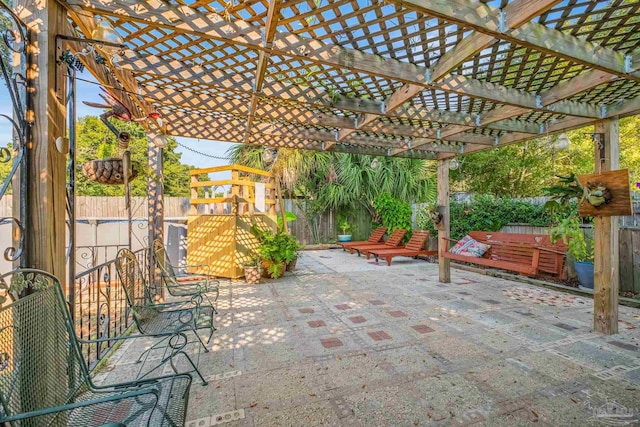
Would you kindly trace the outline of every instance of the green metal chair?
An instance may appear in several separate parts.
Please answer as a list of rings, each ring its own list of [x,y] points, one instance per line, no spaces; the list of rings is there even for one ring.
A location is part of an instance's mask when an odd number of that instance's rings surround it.
[[[213,305],[204,304],[200,294],[196,294],[188,301],[174,302],[158,304],[154,302],[135,254],[127,249],[122,249],[118,252],[115,262],[116,269],[126,296],[127,302],[130,307],[135,326],[141,335],[162,338],[140,355],[138,362],[147,360],[151,352],[155,350],[161,350],[165,351],[158,365],[143,375],[144,377],[169,361],[176,374],[178,371],[174,364],[174,358],[179,355],[184,356],[204,385],[208,384],[190,356],[183,350],[188,342],[185,332],[192,331],[205,352],[210,352],[197,332],[204,329],[209,331],[207,343],[209,343],[215,329],[213,325],[214,315]]]
[[[98,386],[94,384],[82,357],[72,320],[58,280],[48,273],[39,270],[23,269],[0,275],[0,290],[14,301],[0,309],[0,426],[88,426],[111,425],[140,426],[184,426],[191,381],[191,375],[175,375],[146,380]],[[30,295],[18,298],[25,291]]]
[[[212,274],[176,274],[176,270],[171,263],[163,242],[157,238],[153,243],[153,257],[155,260],[156,266],[160,269],[162,281],[170,295],[175,297],[186,296],[203,295],[211,292],[215,292],[214,302],[217,301],[219,294],[219,282]],[[202,279],[185,282],[178,279],[187,279],[191,278],[201,277]],[[209,266],[185,266],[185,268],[196,267],[209,269]]]

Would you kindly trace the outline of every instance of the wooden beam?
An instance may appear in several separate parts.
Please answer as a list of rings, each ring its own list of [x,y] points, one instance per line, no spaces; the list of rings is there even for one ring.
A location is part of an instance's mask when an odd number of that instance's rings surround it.
[[[259,100],[257,94],[261,93],[267,70],[270,56],[269,52],[260,51],[256,71],[253,88],[254,93],[252,99],[246,124],[246,132],[245,137],[250,133],[255,113]],[[265,47],[270,47],[276,34],[276,30],[280,8],[282,4],[282,0],[269,0],[269,8],[268,8],[263,38]]]
[[[243,134],[242,127],[237,129],[239,123],[242,123],[242,118],[235,118],[180,114],[173,113],[165,115],[165,119],[169,122],[168,133],[178,136],[196,137],[203,138],[199,135],[207,134],[209,128],[227,132],[229,136],[234,134],[238,137]],[[298,140],[319,142],[325,151],[329,149],[326,143],[336,141],[336,132],[277,123],[256,122],[253,127],[256,134],[266,137],[292,138]],[[368,147],[368,146],[393,149],[407,145],[410,141],[405,138],[387,138],[379,136],[357,135],[353,134],[345,143],[350,145]],[[435,140],[423,141],[424,151],[446,153],[461,153],[461,148],[460,144],[446,143],[441,143]],[[483,142],[483,140],[472,138],[472,142]],[[188,132],[183,134],[178,132]]]
[[[443,253],[447,251],[449,243],[446,239],[450,237],[450,214],[449,201],[450,197],[449,192],[449,160],[438,160],[437,165],[437,188],[438,192],[437,199],[439,210],[443,217],[441,222],[438,226],[438,259],[439,281],[442,283],[449,283],[451,279],[450,266],[450,260],[444,257]]]
[[[129,95],[138,92],[138,86],[136,81],[130,71],[112,66],[108,71],[104,65],[97,64],[93,58],[89,59],[82,57],[81,59],[88,69],[98,80],[102,84],[108,89],[113,88],[117,89],[122,88],[121,93],[113,93],[129,108],[132,115],[137,118],[146,118],[153,112],[153,108],[143,100]],[[90,36],[95,28],[95,20],[91,14],[81,10],[77,7],[67,7],[67,12],[69,16],[80,28],[84,34]],[[151,128],[163,131],[154,120],[140,122],[145,129]],[[132,108],[132,104],[136,104],[137,108]]]
[[[640,114],[640,96],[621,102],[620,102],[602,109],[608,113],[603,118],[620,118]],[[548,134],[554,134],[571,130],[583,128],[598,122],[595,120],[578,117],[566,117],[549,124],[548,129]],[[532,135],[518,132],[513,132],[500,137],[498,147],[500,147],[527,140],[532,139]],[[466,144],[464,148],[464,154],[468,154],[486,149],[486,146],[470,144]],[[454,155],[442,153],[437,157],[441,159],[454,157]]]
[[[147,215],[149,254],[149,260],[153,260],[153,241],[158,240],[164,242],[164,179],[163,156],[163,149],[155,145],[152,138],[149,137],[147,148],[147,165],[149,173],[147,180]],[[164,297],[164,287],[162,284],[160,269],[156,267],[156,262],[150,262],[148,266],[149,280],[153,293],[161,297]]]
[[[24,251],[25,267],[41,269],[54,275],[60,280],[63,290],[66,290],[65,245],[66,157],[56,150],[56,138],[66,136],[66,94],[64,77],[56,81],[56,60],[58,56],[56,41],[56,34],[67,34],[66,14],[64,8],[52,0],[45,0],[37,4],[27,0],[18,0],[13,9],[33,33],[28,50],[31,60],[29,69],[24,68],[19,71],[27,78],[27,87],[33,88],[31,110],[27,115],[33,119],[25,149],[27,172],[22,175],[28,177],[27,182],[13,188],[23,187],[27,201],[24,228],[25,232]],[[14,191],[14,199],[17,206],[20,200],[19,191]]]
[[[567,81],[563,82],[541,94],[538,99],[541,104],[553,108],[555,102],[559,102],[600,85],[617,79],[617,77],[599,70],[592,70],[581,74]],[[522,108],[509,105],[504,105],[481,115],[477,122],[480,127],[492,127],[497,124],[503,123],[511,118],[528,113],[527,109]],[[458,133],[467,131],[473,127],[465,124],[457,126],[450,126],[442,133],[448,137],[454,136]],[[579,122],[587,124],[593,122],[593,120],[585,119],[581,116]],[[607,108],[601,107],[600,118],[606,113]],[[511,143],[513,136],[506,138],[507,143]],[[513,132],[522,133],[522,130],[517,130],[513,129]],[[474,147],[469,147],[471,151],[475,151]],[[613,106],[614,110],[620,106]]]
[[[144,85],[141,91],[143,97],[150,103],[173,108],[189,109],[213,112],[222,112],[242,117],[247,116],[251,100],[249,92],[238,94],[233,93],[217,96],[177,90],[149,85]],[[352,129],[359,129],[355,119],[336,115],[313,112],[284,104],[268,104],[262,101],[256,108],[255,116],[265,119],[281,120],[295,122],[303,124],[320,124],[329,127]],[[391,113],[388,117],[424,122],[436,122],[442,124],[461,124],[474,125],[479,116],[475,114],[466,114],[411,106],[400,108]],[[427,127],[408,125],[397,125],[379,122],[374,126],[370,126],[369,130],[377,133],[392,134],[417,137],[426,135],[431,130]],[[513,131],[537,134],[541,132],[539,124],[513,120],[506,120],[489,124],[486,128],[496,130]],[[321,103],[313,103],[310,107],[317,105],[328,108],[334,107]]]
[[[205,14],[186,6],[177,7],[155,0],[151,2],[132,4],[123,0],[114,0],[94,6],[87,6],[82,0],[68,0],[68,3],[94,10],[98,13],[121,17],[153,27],[161,27],[177,32],[193,34],[204,38],[223,41],[229,43],[312,62],[324,64],[339,68],[357,71],[460,95],[545,111],[544,107],[540,108],[535,95],[525,92],[467,78],[463,76],[453,76],[438,83],[429,83],[427,77],[429,69],[409,63],[317,41],[303,38],[293,34],[276,34],[271,48],[266,48],[261,44],[262,37],[260,28],[241,20],[226,23],[217,13]],[[586,105],[581,107],[558,104],[554,112],[572,115],[590,114],[592,106]]]
[[[526,22],[515,29],[510,26],[508,14],[504,14],[498,9],[487,4],[470,0],[435,0],[427,2],[420,0],[389,0],[397,5],[431,16],[472,29],[478,32],[490,35],[498,39],[505,40],[520,46],[524,46],[558,57],[626,78],[640,81],[640,77],[635,73],[630,73],[625,64],[625,54],[597,45],[535,22]],[[500,16],[506,16],[507,21],[502,20]]]
[[[595,216],[594,222],[594,331],[610,335],[618,333],[618,302],[619,280],[619,236],[618,217],[609,217]],[[596,122],[595,129],[596,134],[604,134],[604,147],[605,157],[604,162],[600,161],[600,149],[595,146],[595,172],[599,173],[619,169],[619,128],[617,119]]]
[[[318,151],[332,151],[356,154],[365,154],[379,156],[388,156],[392,147],[373,145],[369,145],[365,143],[358,145],[338,144],[326,150],[323,141],[300,139],[287,134],[277,135],[267,135],[253,132],[245,139],[241,120],[233,123],[216,126],[197,127],[191,124],[168,125],[168,134],[174,136],[183,136],[218,141],[223,141],[253,145],[268,146],[278,148],[285,148],[306,149]],[[413,150],[403,154],[403,157],[408,157],[424,159],[435,159],[435,152],[427,150]]]

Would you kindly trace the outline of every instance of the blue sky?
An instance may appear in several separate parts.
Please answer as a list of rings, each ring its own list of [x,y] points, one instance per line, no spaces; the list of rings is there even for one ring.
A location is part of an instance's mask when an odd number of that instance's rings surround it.
[[[101,110],[84,105],[81,101],[103,102],[99,95],[100,90],[98,85],[79,81],[77,81],[78,117],[89,115],[98,116],[101,112]],[[190,138],[182,138],[177,138],[179,143],[204,153],[216,156],[224,156],[227,149],[235,144],[225,142],[201,140]],[[199,168],[223,165],[229,163],[223,160],[213,159],[196,154],[179,147],[176,151],[182,153],[182,162]],[[12,116],[12,108],[8,92],[3,80],[0,86],[0,113]],[[6,119],[0,119],[0,146],[6,146],[6,142],[11,141],[12,135],[11,124]],[[87,70],[78,76],[95,82],[95,80]]]

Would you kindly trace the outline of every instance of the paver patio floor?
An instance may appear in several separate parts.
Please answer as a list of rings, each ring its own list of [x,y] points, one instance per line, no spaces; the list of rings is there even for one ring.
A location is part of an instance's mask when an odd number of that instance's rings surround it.
[[[194,379],[188,413],[188,426],[293,426],[340,425],[385,426],[462,425],[506,426],[547,425],[566,426],[640,424],[640,310],[620,306],[620,335],[604,336],[591,332],[592,300],[460,270],[452,269],[452,284],[438,284],[436,265],[417,260],[397,259],[390,268],[337,250],[305,252],[299,260],[297,271],[283,278],[258,285],[224,282],[219,301],[218,329],[210,345],[211,352],[200,355],[199,364],[210,385],[203,387]],[[128,344],[119,349],[100,376],[107,381],[118,377],[138,347]]]

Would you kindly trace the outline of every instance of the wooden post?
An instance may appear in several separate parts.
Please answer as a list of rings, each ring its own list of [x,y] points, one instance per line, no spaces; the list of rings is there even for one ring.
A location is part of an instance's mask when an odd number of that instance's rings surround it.
[[[17,0],[13,9],[32,30],[34,46],[30,50],[32,65],[29,70],[20,70],[28,79],[28,85],[33,87],[32,101],[33,111],[26,113],[34,120],[27,144],[26,156],[27,172],[21,176],[28,178],[22,187],[26,192],[25,251],[25,266],[46,270],[56,276],[66,291],[65,246],[66,156],[57,151],[55,142],[57,138],[66,136],[66,107],[65,92],[66,80],[63,73],[57,73],[56,57],[60,54],[56,47],[56,34],[67,34],[67,16],[65,10],[58,2],[51,0],[36,2],[25,0]],[[18,187],[14,186],[14,202],[19,203]]]
[[[446,160],[438,160],[437,167],[438,207],[439,205],[443,216],[442,220],[438,228],[438,245],[439,255],[438,259],[439,267],[439,281],[443,283],[450,283],[450,260],[443,257],[443,253],[448,249],[448,241],[444,238],[449,238],[450,234],[450,219],[449,196],[449,159]]]
[[[596,217],[594,219],[594,330],[606,334],[616,334],[618,330],[618,302],[619,280],[619,236],[618,217]],[[604,161],[600,162],[600,150],[596,143],[595,152],[595,173],[619,169],[619,124],[617,119],[612,119],[599,122],[595,125],[595,134],[604,134]],[[599,135],[596,135],[596,140],[600,141]]]
[[[148,179],[147,185],[148,199],[148,214],[149,274],[149,282],[150,288],[155,290],[156,294],[162,297],[165,295],[161,281],[160,272],[156,267],[153,256],[153,242],[158,239],[164,242],[163,232],[164,222],[164,186],[163,163],[163,149],[155,145],[152,138],[148,138],[148,166],[151,173]]]

